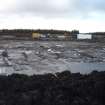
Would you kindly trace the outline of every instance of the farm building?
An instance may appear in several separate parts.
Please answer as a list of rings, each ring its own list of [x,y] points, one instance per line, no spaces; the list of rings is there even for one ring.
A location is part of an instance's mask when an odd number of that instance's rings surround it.
[[[51,34],[49,38],[53,40],[69,40],[67,41],[73,40],[77,40],[77,35],[71,34]]]
[[[32,38],[35,39],[40,39],[41,35],[42,34],[33,32],[32,34]]]
[[[63,35],[57,35],[57,40],[64,40],[65,38],[65,36]]]
[[[69,40],[77,40],[77,34],[70,34],[69,38],[71,39]]]
[[[65,39],[66,40],[77,40],[77,34],[69,33],[64,33]]]
[[[80,40],[88,40],[86,39],[91,40],[92,38],[92,34],[87,34],[81,33],[77,35],[77,39]]]
[[[69,40],[67,41],[72,40],[77,40],[77,33],[74,31],[69,32],[71,31],[54,30],[27,30],[17,29],[11,30],[5,29],[7,30],[0,30],[0,39],[7,39],[14,40],[12,39],[21,40],[33,40],[31,39],[40,40]]]

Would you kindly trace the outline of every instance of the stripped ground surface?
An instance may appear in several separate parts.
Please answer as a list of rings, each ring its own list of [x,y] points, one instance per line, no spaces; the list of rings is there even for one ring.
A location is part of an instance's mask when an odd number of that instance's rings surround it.
[[[59,71],[70,70],[73,72],[80,72],[87,73],[81,69],[85,69],[90,70],[92,67],[92,70],[100,69],[105,70],[105,65],[104,67],[105,59],[105,43],[93,43],[85,42],[59,41],[15,41],[17,40],[13,41],[14,40],[9,41],[3,40],[4,41],[0,41],[0,71],[2,74],[6,74],[19,73],[31,75],[37,73],[55,72]],[[2,54],[3,50],[7,50],[8,54],[9,57],[4,60]],[[90,66],[91,68],[88,67]],[[80,68],[81,70],[79,70]]]

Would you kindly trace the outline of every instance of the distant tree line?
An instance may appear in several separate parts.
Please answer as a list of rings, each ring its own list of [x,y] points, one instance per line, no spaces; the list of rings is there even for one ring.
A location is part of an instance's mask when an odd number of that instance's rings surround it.
[[[2,29],[4,30],[0,30],[0,33],[33,33],[34,32],[44,34],[49,34],[47,33],[54,34],[66,34],[64,33],[71,34],[78,34],[80,32],[78,30],[68,31],[60,30],[56,30],[50,29],[52,30],[40,29],[35,30],[33,29],[12,29],[14,30]]]
[[[95,32],[93,33],[91,34],[93,35],[105,35],[105,32]]]

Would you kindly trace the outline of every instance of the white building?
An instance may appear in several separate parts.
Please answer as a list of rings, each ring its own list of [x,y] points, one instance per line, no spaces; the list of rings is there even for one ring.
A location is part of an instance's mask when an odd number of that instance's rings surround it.
[[[77,37],[77,39],[92,39],[92,35],[90,34],[78,34]]]

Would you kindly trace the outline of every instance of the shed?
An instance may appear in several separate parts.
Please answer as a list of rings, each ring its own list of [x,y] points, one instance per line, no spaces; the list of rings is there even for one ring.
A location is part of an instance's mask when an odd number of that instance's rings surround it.
[[[88,34],[82,33],[77,35],[77,39],[85,40],[86,39],[90,39],[91,41],[92,37],[92,34]]]
[[[32,38],[35,39],[39,39],[41,36],[41,34],[39,33],[32,33]]]

